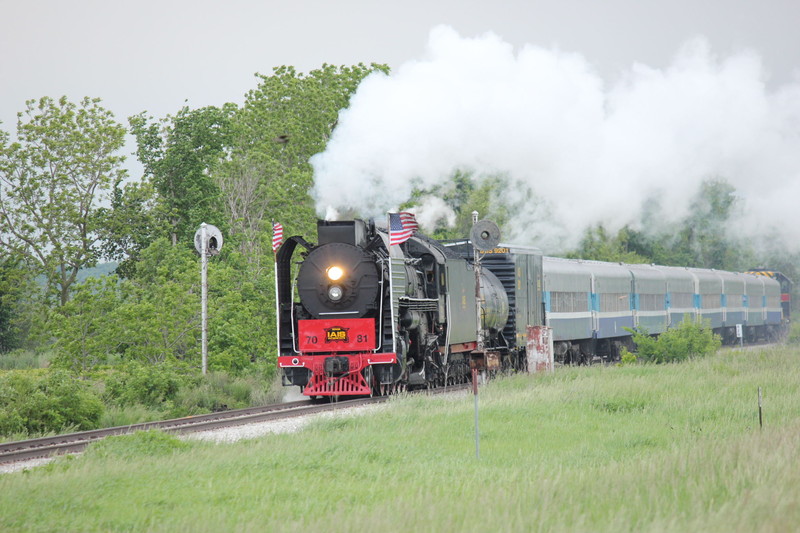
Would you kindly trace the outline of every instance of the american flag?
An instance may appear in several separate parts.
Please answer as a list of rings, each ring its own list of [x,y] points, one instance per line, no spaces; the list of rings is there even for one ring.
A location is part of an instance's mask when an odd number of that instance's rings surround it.
[[[273,222],[273,233],[272,244],[273,252],[276,253],[278,249],[281,245],[283,241],[283,225],[277,222]]]
[[[390,239],[390,245],[396,245],[407,241],[418,228],[415,217],[412,213],[404,212],[398,213],[389,213]]]

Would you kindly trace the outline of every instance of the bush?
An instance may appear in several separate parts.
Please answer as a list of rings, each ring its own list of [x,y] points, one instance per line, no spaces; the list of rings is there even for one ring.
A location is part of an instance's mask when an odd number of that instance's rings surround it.
[[[792,344],[800,344],[800,321],[796,322],[792,322],[790,328],[787,338],[787,343]]]
[[[676,328],[670,329],[657,337],[650,336],[646,331],[632,331],[633,339],[636,344],[638,357],[644,361],[659,363],[677,362],[685,360],[691,357],[701,357],[716,352],[721,345],[721,338],[713,332],[707,324],[694,322],[690,319],[684,319]]]
[[[242,376],[233,375],[221,372],[211,372],[205,376],[196,380],[191,387],[183,387],[176,396],[173,409],[169,414],[175,417],[184,416],[206,412],[250,407],[269,403],[271,381],[265,381],[262,376],[252,373]]]
[[[118,371],[108,377],[106,383],[106,395],[108,402],[121,406],[141,405],[158,408],[169,407],[169,403],[174,400],[179,390],[189,379],[178,365],[171,363],[148,364],[135,361],[131,361],[119,367]]]
[[[88,384],[78,379],[73,375],[63,371],[41,373],[15,371],[0,377],[0,433],[5,435],[18,434],[36,434],[61,431],[73,428],[83,430],[96,429],[104,409],[102,402],[89,388]]]
[[[637,360],[637,356],[629,352],[627,348],[623,346],[620,351],[620,363],[618,363],[620,366],[636,364]]]
[[[273,365],[259,363],[251,365],[247,372],[241,375],[234,375],[223,372],[211,372],[204,376],[192,370],[185,363],[176,361],[153,364],[130,361],[104,373],[98,373],[97,378],[105,382],[104,398],[109,407],[109,420],[124,420],[130,408],[132,418],[152,418],[154,412],[160,412],[161,416],[176,417],[265,404],[271,401],[279,401],[281,386],[274,386],[275,369]]]

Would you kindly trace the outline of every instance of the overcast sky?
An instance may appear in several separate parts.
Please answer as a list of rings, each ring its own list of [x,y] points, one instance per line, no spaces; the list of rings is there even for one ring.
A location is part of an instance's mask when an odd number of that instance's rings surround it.
[[[0,128],[14,132],[17,112],[23,110],[25,100],[43,96],[100,97],[119,120],[144,110],[158,117],[175,112],[186,102],[192,107],[242,101],[244,94],[256,85],[253,73],[269,73],[274,66],[293,65],[304,72],[323,64],[386,63],[394,68],[423,55],[431,28],[445,23],[467,38],[491,31],[516,47],[528,44],[581,53],[603,78],[611,82],[636,61],[657,68],[667,65],[684,41],[697,36],[706,36],[714,53],[724,55],[750,48],[762,56],[771,83],[783,83],[798,75],[800,64],[800,3],[795,0],[550,0],[446,0],[367,1],[363,0],[220,1],[200,0],[0,0]]]
[[[325,203],[333,196],[349,208],[362,203],[384,212],[403,204],[413,183],[440,184],[457,169],[467,168],[479,177],[503,171],[543,199],[539,209],[527,205],[514,225],[539,245],[543,236],[563,245],[581,236],[581,228],[601,220],[612,229],[638,220],[638,208],[650,198],[661,198],[669,216],[681,217],[702,180],[721,176],[733,184],[746,211],[738,220],[746,230],[764,235],[779,211],[786,242],[800,243],[800,212],[796,208],[800,177],[800,0],[433,0],[373,1],[357,0],[228,1],[192,0],[0,0],[0,127],[13,134],[25,101],[43,96],[100,97],[121,123],[142,110],[159,119],[182,108],[243,102],[246,92],[256,87],[255,73],[269,74],[275,66],[292,65],[303,73],[326,64],[384,63],[392,67],[392,78],[370,77],[354,97],[325,153],[313,159],[319,215],[336,213],[340,206]],[[140,172],[129,136],[128,165],[135,180]],[[344,179],[358,195],[326,194],[327,189],[339,190]]]

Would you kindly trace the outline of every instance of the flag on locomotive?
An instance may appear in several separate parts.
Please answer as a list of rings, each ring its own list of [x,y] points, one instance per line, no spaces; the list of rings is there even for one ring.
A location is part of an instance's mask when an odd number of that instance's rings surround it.
[[[419,228],[415,217],[412,213],[404,212],[398,213],[389,213],[390,245],[397,245],[407,241],[416,231]]]
[[[277,222],[273,222],[273,232],[272,245],[273,253],[277,252],[283,241],[283,227],[281,223]]]

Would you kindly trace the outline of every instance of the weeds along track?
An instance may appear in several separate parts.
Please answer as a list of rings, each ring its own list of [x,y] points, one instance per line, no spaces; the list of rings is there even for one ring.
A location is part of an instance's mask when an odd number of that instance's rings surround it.
[[[339,409],[347,409],[386,402],[392,396],[381,396],[326,403],[315,403],[310,400],[304,400],[243,409],[225,411],[162,421],[149,422],[20,441],[0,443],[0,464],[5,464],[66,454],[81,452],[90,444],[109,436],[129,434],[135,432],[155,429],[178,434],[183,434],[217,429],[234,426],[305,416]],[[445,389],[435,389],[417,392],[433,394],[465,390],[467,386],[452,386]]]
[[[85,449],[88,445],[105,437],[155,429],[178,434],[190,433],[246,424],[303,416],[336,409],[348,408],[383,401],[384,397],[343,401],[326,404],[316,404],[309,400],[305,400],[243,409],[225,411],[162,421],[157,421],[81,432],[0,444],[0,464],[79,452]]]

